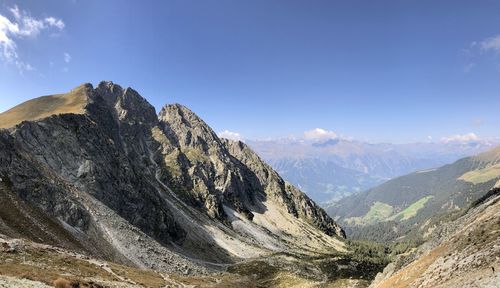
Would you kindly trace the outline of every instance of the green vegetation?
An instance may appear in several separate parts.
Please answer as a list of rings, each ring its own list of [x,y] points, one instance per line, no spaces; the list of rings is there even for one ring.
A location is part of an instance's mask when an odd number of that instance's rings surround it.
[[[379,264],[384,266],[393,261],[396,256],[409,253],[422,243],[422,241],[403,241],[391,243],[382,243],[373,241],[359,240],[350,240],[346,243],[348,243],[349,249],[353,252],[352,256],[354,260],[368,262],[375,264]]]
[[[500,178],[500,163],[497,163],[497,164],[480,169],[471,171],[468,172],[459,177],[458,180],[461,180],[475,184],[485,183],[496,178]]]
[[[393,214],[393,207],[388,204],[380,202],[374,202],[370,209],[366,215],[362,217],[353,217],[346,220],[346,221],[350,222],[355,225],[361,225],[372,224],[378,222],[384,221]]]
[[[375,202],[370,209],[370,211],[363,217],[364,221],[371,222],[381,221],[385,219],[390,216],[393,212],[393,207],[390,205],[385,203],[379,202]]]
[[[380,202],[376,202],[371,206],[369,211],[362,217],[352,217],[345,220],[351,225],[369,225],[374,224],[379,222],[390,221],[404,221],[409,219],[417,215],[418,211],[423,208],[428,201],[435,196],[430,195],[422,198],[417,201],[413,203],[405,209],[396,214],[393,215],[394,209],[391,205],[384,203]]]
[[[390,261],[389,254],[393,251],[382,244],[371,242],[365,242],[349,241],[348,246],[349,252],[341,253],[343,252],[333,251],[329,254],[317,255],[297,255],[284,252],[276,253],[260,260],[253,260],[245,261],[229,266],[227,271],[232,273],[253,278],[257,287],[352,287],[352,284],[347,286],[338,285],[348,280],[353,281],[362,287],[367,287],[374,278]]]
[[[420,209],[422,209],[427,202],[435,196],[430,195],[432,196],[427,196],[418,200],[402,211],[388,218],[387,220],[392,220],[403,221],[409,219],[413,217],[417,214]]]
[[[368,261],[373,263],[386,265],[390,262],[391,248],[386,244],[370,241],[353,241],[348,241],[348,246],[353,253],[352,257],[360,261]]]

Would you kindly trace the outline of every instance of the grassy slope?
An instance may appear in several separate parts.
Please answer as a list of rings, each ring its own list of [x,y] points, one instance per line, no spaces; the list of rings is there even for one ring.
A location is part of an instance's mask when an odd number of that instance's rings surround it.
[[[0,114],[0,128],[7,128],[12,127],[24,121],[33,121],[48,117],[52,115],[65,113],[82,114],[84,113],[84,108],[87,103],[88,99],[86,92],[86,86],[82,85],[68,93],[39,97],[20,104],[5,112]]]
[[[398,220],[403,221],[413,217],[417,214],[420,209],[422,209],[427,202],[435,196],[430,195],[432,196],[427,196],[420,199],[412,204],[402,211],[388,218],[387,220]]]
[[[413,203],[405,209],[393,215],[394,210],[392,206],[388,204],[380,202],[375,202],[370,208],[368,213],[362,217],[353,217],[345,220],[351,225],[365,225],[374,224],[378,222],[389,221],[393,220],[398,221],[404,221],[409,219],[417,215],[418,211],[422,209],[428,201],[435,196],[430,195],[422,198]]]
[[[352,225],[361,225],[372,224],[377,222],[384,221],[392,215],[394,210],[392,206],[388,204],[380,202],[374,202],[367,214],[362,217],[352,217],[345,220]]]
[[[493,179],[495,179],[500,178],[500,163],[497,163],[497,164],[486,167],[485,168],[471,171],[468,172],[459,177],[458,179],[461,180],[475,184],[478,184],[487,182]]]

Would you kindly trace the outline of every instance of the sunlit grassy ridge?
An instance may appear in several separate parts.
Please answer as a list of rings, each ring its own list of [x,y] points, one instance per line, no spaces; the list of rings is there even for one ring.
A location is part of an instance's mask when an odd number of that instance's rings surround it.
[[[30,100],[18,105],[7,111],[0,114],[0,128],[7,128],[12,127],[24,121],[33,121],[48,117],[52,115],[71,113],[74,114],[83,114],[88,99],[86,86],[83,85],[65,94],[59,94],[41,97]]]
[[[496,178],[500,178],[500,163],[497,163],[497,164],[481,169],[476,170],[468,172],[459,177],[458,180],[461,180],[475,184],[484,183],[485,183]]]

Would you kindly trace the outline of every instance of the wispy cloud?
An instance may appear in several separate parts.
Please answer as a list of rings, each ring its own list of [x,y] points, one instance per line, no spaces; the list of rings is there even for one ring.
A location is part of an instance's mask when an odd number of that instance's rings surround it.
[[[12,20],[5,16],[0,14],[0,51],[1,49],[0,59],[6,63],[13,64],[19,69],[20,72],[36,70],[33,66],[25,62],[19,57],[17,44],[16,43],[17,39],[28,37],[36,37],[44,30],[54,29],[60,31],[65,27],[64,22],[60,19],[53,17],[40,18],[38,19],[33,17],[27,12],[18,8],[18,6],[10,7],[8,11],[12,14],[13,18]]]
[[[441,138],[441,142],[445,143],[456,142],[468,142],[475,141],[479,140],[479,138],[475,133],[469,132],[471,133],[464,134],[460,134],[452,135],[447,137],[443,137]]]
[[[338,137],[336,133],[334,131],[330,131],[320,128],[317,128],[307,131],[304,132],[304,138],[307,139],[311,140],[328,139],[334,139]]]
[[[60,30],[62,30],[65,26],[64,22],[60,19],[59,19],[52,17],[47,17],[49,18],[45,18],[45,22],[48,23],[49,26],[57,27]]]
[[[471,42],[467,48],[462,49],[460,54],[463,58],[465,63],[463,66],[463,71],[466,73],[471,72],[477,66],[478,58],[482,55],[486,55],[492,52],[495,54],[500,54],[500,34],[494,36],[486,38],[480,41],[475,41]]]
[[[238,141],[242,141],[243,139],[243,138],[240,133],[227,130],[225,130],[219,133],[218,134],[219,137],[229,139]]]
[[[496,36],[491,37],[484,40],[479,43],[480,49],[483,51],[489,51],[500,52],[500,35],[496,35]]]
[[[68,63],[70,62],[72,58],[70,54],[66,52],[63,54],[64,60],[67,64]]]

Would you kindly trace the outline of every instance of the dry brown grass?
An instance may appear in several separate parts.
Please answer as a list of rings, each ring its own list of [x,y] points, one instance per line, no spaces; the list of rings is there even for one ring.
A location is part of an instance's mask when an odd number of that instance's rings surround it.
[[[409,287],[413,282],[424,274],[429,266],[438,258],[450,252],[447,246],[442,245],[434,249],[427,254],[421,257],[410,265],[395,273],[391,278],[377,286],[377,288],[398,288]]]
[[[99,265],[89,261],[49,249],[34,248],[28,245],[22,250],[11,253],[0,251],[0,275],[10,276],[21,279],[27,279],[40,282],[57,287],[74,287],[73,284],[78,284],[82,287],[106,287],[99,282],[132,283],[145,287],[164,287],[169,285],[175,287],[181,285],[196,285],[196,287],[256,287],[254,280],[249,277],[226,273],[221,275],[213,276],[192,276],[164,275],[152,270],[139,269],[111,263],[105,263],[114,274],[108,272]]]
[[[85,105],[87,104],[87,99],[86,86],[83,85],[65,94],[61,94],[39,97],[20,104],[5,112],[0,114],[0,128],[7,128],[12,127],[24,121],[33,121],[48,117],[53,115],[69,113],[76,114],[83,114]]]
[[[63,278],[59,278],[53,281],[54,288],[75,288],[80,287],[80,283],[77,281],[71,281]]]
[[[87,282],[80,280],[83,278],[94,278],[105,279],[111,281],[119,281],[116,277],[103,269],[82,259],[78,259],[49,249],[43,249],[31,247],[27,247],[20,251],[12,253],[0,252],[0,275],[10,276],[18,278],[23,278],[44,283],[48,285],[54,285],[54,281],[60,278],[63,278],[73,283],[81,283],[81,287],[88,287]]]
[[[109,264],[114,273],[120,276],[131,280],[136,283],[145,287],[165,287],[165,281],[160,274],[152,270],[146,270],[136,269],[125,266],[114,264]]]

